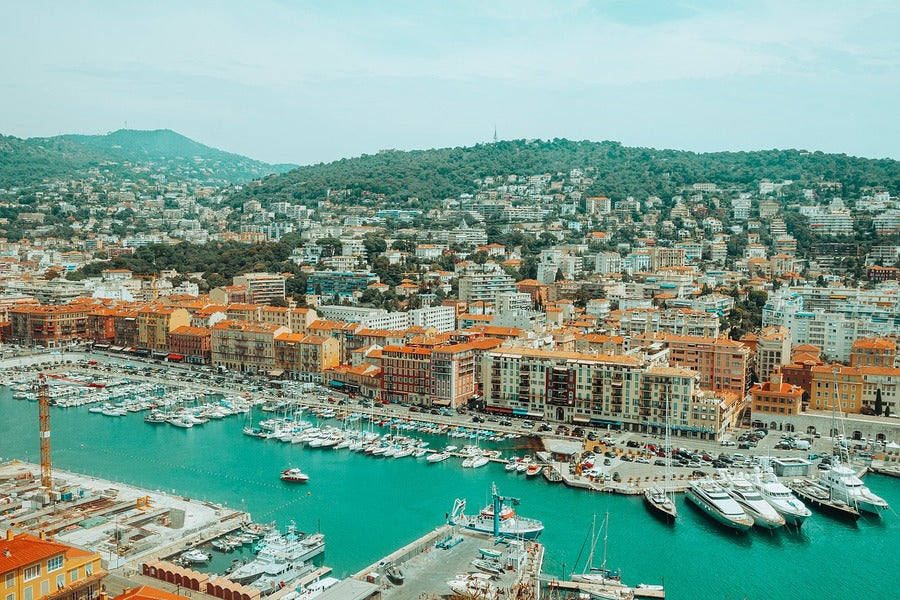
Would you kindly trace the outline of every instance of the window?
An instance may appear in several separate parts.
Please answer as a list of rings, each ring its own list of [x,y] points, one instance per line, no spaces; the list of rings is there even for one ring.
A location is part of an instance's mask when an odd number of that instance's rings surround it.
[[[51,583],[47,580],[44,580],[40,582],[40,590],[41,596],[45,596],[50,593],[49,592],[49,583]]]
[[[52,572],[61,569],[63,566],[63,556],[61,555],[52,558],[47,561],[47,573]]]
[[[23,600],[33,600],[33,591],[32,586],[27,586],[23,591]]]
[[[74,568],[69,571],[69,581],[72,582],[76,581],[78,578],[78,568]]]
[[[24,581],[29,581],[34,579],[40,576],[41,572],[41,565],[39,564],[24,568]]]
[[[15,600],[15,593],[11,593],[6,595],[6,600]]]
[[[57,575],[56,582],[57,590],[59,590],[65,587],[65,575],[63,574],[59,574],[61,575]]]
[[[6,574],[6,588],[9,588],[14,586],[16,577],[14,572],[11,572]]]
[[[85,575],[90,577],[93,573],[93,564],[89,563],[85,565]]]

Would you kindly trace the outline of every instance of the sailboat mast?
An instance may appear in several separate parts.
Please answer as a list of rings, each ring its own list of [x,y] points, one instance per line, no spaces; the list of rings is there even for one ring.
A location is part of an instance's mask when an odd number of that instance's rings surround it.
[[[665,434],[665,448],[666,458],[665,483],[664,496],[668,497],[670,486],[671,488],[670,479],[671,456],[670,439],[670,404],[669,387],[666,385],[666,411]],[[674,492],[673,494],[673,503],[674,501]]]
[[[610,513],[606,512],[604,524],[604,535],[603,558],[601,568],[605,574],[606,568],[607,549],[608,533],[608,519]]]

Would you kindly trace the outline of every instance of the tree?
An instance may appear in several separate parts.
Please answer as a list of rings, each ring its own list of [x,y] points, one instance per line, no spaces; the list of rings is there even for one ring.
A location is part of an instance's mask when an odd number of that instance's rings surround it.
[[[886,418],[890,416],[890,405],[888,405],[884,407],[884,415]]]
[[[884,407],[882,397],[882,392],[880,388],[876,389],[876,394],[874,404],[874,415],[880,416],[884,411]]]

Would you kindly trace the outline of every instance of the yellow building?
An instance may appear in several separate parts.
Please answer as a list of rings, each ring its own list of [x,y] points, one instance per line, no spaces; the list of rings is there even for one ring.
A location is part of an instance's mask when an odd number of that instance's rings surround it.
[[[141,348],[157,352],[168,353],[170,345],[170,333],[175,329],[182,326],[189,326],[191,321],[190,313],[185,309],[158,305],[150,305],[138,311],[137,316],[137,345]]]
[[[862,406],[863,381],[859,368],[836,364],[812,367],[812,380],[810,394],[810,409],[817,410],[829,410],[834,409],[850,413],[859,413]]]
[[[282,371],[280,374],[294,380],[321,382],[324,370],[340,365],[340,344],[335,338],[286,332],[278,335],[275,339],[275,371]]]
[[[101,567],[101,558],[99,554],[80,549],[45,538],[24,533],[14,534],[12,530],[7,530],[5,539],[0,540],[0,585],[2,589],[2,597],[6,600],[94,600],[100,594],[100,581],[107,574]]]

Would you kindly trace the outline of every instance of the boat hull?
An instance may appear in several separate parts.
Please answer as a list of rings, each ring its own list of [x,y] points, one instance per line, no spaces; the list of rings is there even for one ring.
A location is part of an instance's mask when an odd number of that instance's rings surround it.
[[[710,505],[689,487],[686,492],[687,499],[713,519],[719,523],[729,528],[744,532],[750,529],[753,523],[752,517],[740,520],[734,520],[723,514]]]
[[[674,523],[677,517],[677,506],[670,500],[666,502],[660,502],[652,492],[649,490],[644,493],[645,504],[649,512],[658,518],[670,524]]]

